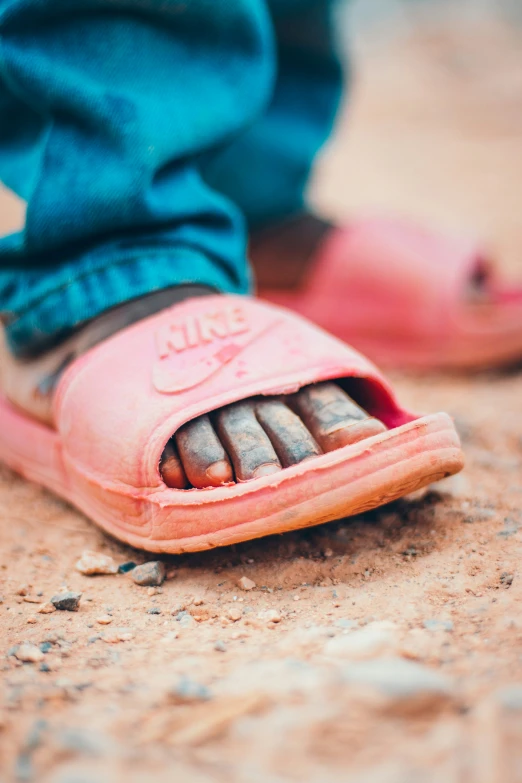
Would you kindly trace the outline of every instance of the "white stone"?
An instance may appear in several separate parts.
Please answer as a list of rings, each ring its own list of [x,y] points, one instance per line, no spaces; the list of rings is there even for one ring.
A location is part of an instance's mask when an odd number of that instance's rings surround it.
[[[447,698],[452,695],[452,683],[449,678],[427,667],[417,663],[399,658],[386,658],[370,661],[355,663],[346,667],[342,673],[344,680],[352,684],[366,686],[375,689],[392,700],[407,701],[423,696],[443,697]]]
[[[239,579],[238,584],[238,585],[242,590],[249,591],[255,588],[256,587],[256,583],[252,580],[245,576],[244,576]]]
[[[21,643],[14,652],[15,657],[19,660],[23,662],[37,663],[43,660],[44,655],[40,649],[36,645],[29,643]]]
[[[269,623],[269,622],[276,623],[280,623],[282,618],[280,614],[277,610],[273,609],[267,609],[269,610],[262,611],[257,614],[257,619]]]
[[[93,575],[114,574],[118,574],[118,567],[111,556],[98,552],[87,550],[82,553],[81,557],[77,562],[75,568],[81,573],[85,575]]]
[[[325,655],[353,660],[365,660],[385,654],[390,654],[396,652],[398,645],[397,635],[391,630],[385,627],[379,627],[379,624],[371,624],[363,628],[345,634],[339,635],[328,641],[324,646],[323,651]]]

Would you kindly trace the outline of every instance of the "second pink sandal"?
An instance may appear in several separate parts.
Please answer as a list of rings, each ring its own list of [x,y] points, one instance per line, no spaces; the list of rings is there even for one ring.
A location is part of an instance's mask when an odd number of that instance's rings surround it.
[[[522,287],[510,287],[502,283],[493,264],[470,241],[447,238],[403,220],[376,218],[357,221],[343,228],[334,228],[327,235],[308,268],[304,280],[294,289],[263,288],[258,292],[262,298],[295,310],[363,352],[379,365],[401,369],[456,369],[469,370],[496,367],[519,361],[522,357]]]

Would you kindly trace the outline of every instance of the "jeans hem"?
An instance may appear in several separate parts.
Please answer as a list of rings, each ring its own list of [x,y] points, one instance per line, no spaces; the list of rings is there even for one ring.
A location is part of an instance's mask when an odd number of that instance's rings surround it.
[[[199,252],[184,248],[173,252],[149,253],[114,259],[107,266],[87,271],[48,292],[41,298],[24,309],[22,314],[13,313],[6,327],[6,337],[11,353],[20,358],[36,353],[51,341],[67,336],[75,329],[115,306],[154,292],[178,285],[205,285],[221,292],[243,294],[248,292],[247,287],[233,282],[229,272]]]

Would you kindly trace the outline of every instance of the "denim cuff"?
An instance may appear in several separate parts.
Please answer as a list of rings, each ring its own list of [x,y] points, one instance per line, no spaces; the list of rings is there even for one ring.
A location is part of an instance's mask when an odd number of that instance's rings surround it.
[[[110,264],[97,265],[92,264],[82,270],[76,267],[74,275],[58,274],[54,276],[55,284],[42,290],[32,285],[22,285],[24,306],[20,309],[16,308],[5,314],[6,336],[11,353],[20,358],[34,356],[68,335],[75,329],[109,309],[130,300],[177,285],[195,284],[208,286],[220,292],[247,294],[249,286],[248,279],[234,281],[229,270],[195,250],[183,247],[170,249],[156,249],[111,259]]]

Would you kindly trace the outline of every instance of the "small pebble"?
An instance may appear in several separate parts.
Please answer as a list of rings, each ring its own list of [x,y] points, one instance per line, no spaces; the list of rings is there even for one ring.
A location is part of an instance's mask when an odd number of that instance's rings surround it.
[[[170,631],[161,638],[161,642],[165,644],[169,644],[176,639],[180,637],[177,631]]]
[[[186,628],[192,628],[196,626],[196,620],[189,614],[185,613],[183,617],[179,620],[180,624],[181,627]]]
[[[126,561],[118,566],[118,573],[127,573],[135,569],[137,564],[133,561]]]
[[[374,658],[383,654],[395,652],[397,642],[394,630],[385,623],[372,623],[361,629],[354,630],[347,634],[334,637],[327,642],[324,647],[324,653],[329,656],[357,660],[364,660]]]
[[[410,503],[418,503],[422,501],[430,492],[429,486],[426,486],[419,489],[413,491],[404,496],[404,500]]]
[[[110,615],[106,614],[97,618],[96,621],[98,624],[105,625],[109,625],[113,620],[113,619]]]
[[[496,535],[501,538],[508,538],[516,534],[520,527],[519,523],[511,518],[504,518],[504,529],[498,532]]]
[[[27,618],[26,623],[29,624],[36,624],[37,622],[37,618],[33,616],[31,616]]]
[[[111,556],[101,553],[87,550],[82,553],[81,557],[77,562],[75,568],[81,573],[85,575],[101,575],[114,574],[118,573],[118,567],[114,560]]]
[[[169,690],[167,696],[170,703],[177,704],[189,704],[207,701],[211,698],[211,693],[207,687],[187,677],[183,676],[175,686]]]
[[[134,638],[134,634],[132,631],[125,629],[115,629],[100,637],[105,642],[111,644],[115,644],[121,642],[129,641]]]
[[[226,612],[226,616],[230,621],[236,622],[240,620],[242,616],[242,610],[238,607],[234,606],[229,608]]]
[[[14,648],[14,656],[20,661],[24,662],[37,663],[43,660],[44,655],[36,645],[29,643],[23,643]]]
[[[152,607],[148,609],[147,608],[147,613],[153,615],[160,615],[162,610],[157,607]]]
[[[137,584],[141,586],[158,586],[162,584],[165,578],[165,565],[160,561],[151,561],[135,567],[130,573],[132,580]]]
[[[213,697],[207,686],[193,680],[188,677],[183,676],[167,693],[167,699],[172,704],[194,704],[198,702],[207,701]]]
[[[398,658],[390,658],[362,662],[351,664],[343,669],[343,679],[358,686],[366,686],[376,689],[398,705],[402,703],[416,701],[425,708],[428,713],[435,707],[454,698],[453,694],[454,690],[451,680],[439,673],[420,664]]]
[[[38,608],[37,612],[41,614],[47,614],[52,613],[56,611],[56,607],[50,602],[47,602],[43,604]]]
[[[78,611],[82,594],[77,592],[69,591],[55,595],[51,599],[51,603],[57,610],[70,611]]]
[[[214,650],[220,652],[226,652],[227,648],[225,642],[221,641],[223,640],[219,640],[214,643]]]
[[[512,712],[517,712],[522,713],[522,684],[518,683],[514,683],[510,685],[499,689],[494,695],[495,700],[507,711]]]
[[[238,584],[238,585],[242,590],[249,591],[255,588],[256,587],[256,583],[252,580],[245,576],[244,576],[239,579]]]
[[[233,640],[240,640],[245,639],[249,637],[249,634],[245,631],[237,631],[233,633],[232,633],[230,637]]]
[[[341,618],[335,621],[335,625],[340,628],[352,630],[358,626],[358,621],[346,618]]]
[[[48,673],[52,671],[51,670],[50,666],[46,662],[42,662],[39,667],[39,670],[42,672]]]
[[[96,635],[88,637],[88,644],[93,644],[97,641],[102,638],[101,635]]]
[[[465,476],[461,474],[449,477],[429,486],[429,490],[440,494],[447,495],[454,498],[462,498],[471,497],[473,493],[469,479]]]
[[[454,626],[452,620],[428,619],[423,621],[423,625],[427,630],[432,631],[445,631],[449,632],[453,631]]]
[[[15,592],[16,595],[20,596],[24,596],[28,595],[29,591],[29,589],[27,585],[20,585]]]
[[[469,515],[465,517],[463,521],[468,524],[472,524],[476,522],[481,522],[493,520],[497,516],[497,512],[491,509],[474,509]]]
[[[506,587],[510,587],[513,582],[514,578],[514,574],[506,572],[503,572],[500,577],[500,582]]]
[[[282,617],[278,611],[274,609],[268,609],[257,614],[257,619],[264,621],[268,623],[277,623],[281,622]]]
[[[52,644],[47,641],[40,643],[39,648],[42,653],[46,653],[50,651],[52,648]]]

